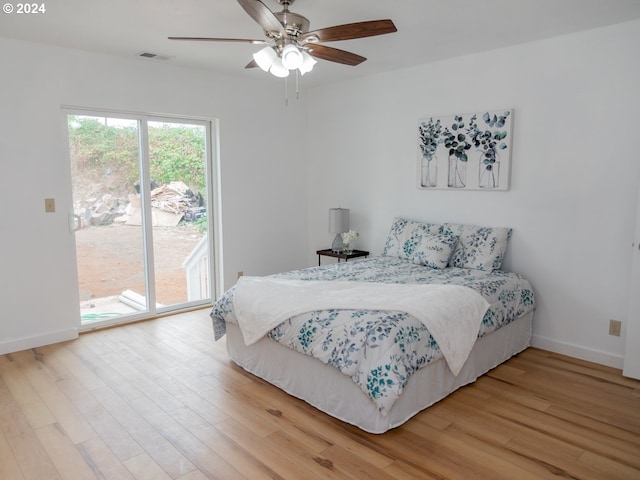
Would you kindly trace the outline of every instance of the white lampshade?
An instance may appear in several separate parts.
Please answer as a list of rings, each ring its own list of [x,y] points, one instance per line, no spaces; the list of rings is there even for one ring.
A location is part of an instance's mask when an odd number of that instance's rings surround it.
[[[282,54],[282,62],[283,66],[289,70],[294,70],[298,68],[303,64],[304,58],[301,51],[293,44],[289,44],[284,47]]]
[[[343,253],[345,246],[341,234],[349,231],[349,209],[337,208],[331,208],[329,211],[329,232],[336,234],[332,244],[332,251],[335,253]]]
[[[280,58],[276,58],[271,66],[270,70],[270,73],[277,77],[283,78],[288,76],[289,74],[289,70],[283,65],[281,60]]]
[[[301,74],[302,75],[312,70],[314,66],[317,62],[313,57],[303,50],[302,53],[303,60],[302,64],[298,67]]]
[[[268,72],[272,66],[274,62],[278,58],[276,53],[271,46],[268,46],[253,54],[253,58],[257,64],[263,71]]]
[[[329,232],[337,234],[344,233],[349,231],[349,209],[339,208],[330,208],[329,211]]]

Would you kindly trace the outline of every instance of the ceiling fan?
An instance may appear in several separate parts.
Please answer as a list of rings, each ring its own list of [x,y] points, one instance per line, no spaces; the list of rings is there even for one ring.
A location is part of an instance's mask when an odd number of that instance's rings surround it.
[[[359,22],[341,25],[309,31],[310,22],[307,18],[288,9],[295,0],[277,0],[282,7],[282,12],[272,12],[261,0],[237,0],[242,7],[263,29],[267,40],[199,37],[167,37],[172,40],[235,42],[268,45],[253,55],[254,59],[247,64],[245,68],[259,67],[279,77],[287,77],[290,70],[296,70],[303,74],[311,70],[316,62],[315,58],[352,66],[355,66],[365,61],[365,57],[343,50],[327,46],[321,43],[362,38],[396,32],[396,27],[390,19]]]

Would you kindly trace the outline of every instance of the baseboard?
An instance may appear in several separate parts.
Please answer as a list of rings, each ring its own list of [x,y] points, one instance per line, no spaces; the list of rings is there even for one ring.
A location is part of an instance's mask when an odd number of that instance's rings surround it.
[[[616,368],[621,369],[623,368],[624,357],[606,352],[590,349],[577,345],[537,335],[533,335],[531,339],[531,346],[545,350]],[[0,354],[5,354],[65,341],[75,339],[79,337],[78,328],[73,328],[49,333],[45,335],[41,335],[16,339],[6,342],[0,342]]]
[[[553,352],[608,366],[619,369],[623,368],[624,357],[606,352],[590,349],[577,345],[556,340],[547,337],[532,335],[531,344],[534,347]]]
[[[0,342],[0,354],[3,354],[20,351],[60,342],[66,341],[78,338],[78,328],[70,328],[72,329],[61,330],[31,337],[23,337],[23,338]]]

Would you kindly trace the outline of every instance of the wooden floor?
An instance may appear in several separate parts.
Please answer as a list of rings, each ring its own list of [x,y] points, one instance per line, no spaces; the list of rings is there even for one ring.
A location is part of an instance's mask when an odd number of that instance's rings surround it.
[[[640,479],[640,382],[624,378],[619,371],[531,348],[397,428],[382,435],[371,435],[333,419],[236,367],[227,358],[224,340],[214,344],[207,310],[83,334],[79,340],[0,356],[0,479],[67,479],[252,479],[413,479]]]

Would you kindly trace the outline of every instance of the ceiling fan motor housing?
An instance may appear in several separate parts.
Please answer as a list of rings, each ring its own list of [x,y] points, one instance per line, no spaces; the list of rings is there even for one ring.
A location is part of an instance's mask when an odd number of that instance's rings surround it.
[[[296,38],[300,35],[309,31],[310,22],[307,18],[299,14],[288,11],[285,7],[285,10],[273,13],[284,27],[287,34],[292,37]]]

